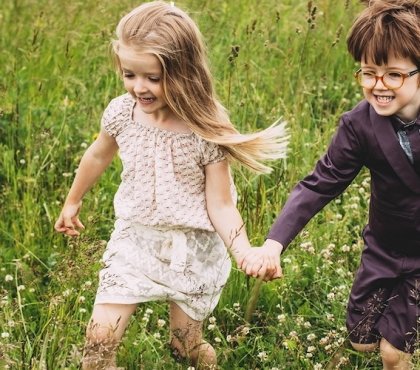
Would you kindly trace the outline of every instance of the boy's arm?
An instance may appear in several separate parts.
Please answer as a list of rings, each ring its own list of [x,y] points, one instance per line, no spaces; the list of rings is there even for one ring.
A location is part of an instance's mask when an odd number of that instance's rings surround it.
[[[262,247],[258,248],[243,259],[240,266],[249,275],[270,280],[270,274],[263,269],[259,270],[259,266],[267,256],[283,253],[289,244],[311,219],[317,213],[327,204],[345,190],[359,172],[363,164],[363,151],[351,123],[342,118],[338,129],[326,153],[318,162],[313,172],[297,184],[291,193],[279,216],[271,228],[266,241]]]
[[[83,198],[97,180],[109,165],[118,149],[115,139],[107,133],[102,128],[98,137],[85,152],[78,167],[75,178],[68,194],[61,212],[55,224],[55,230],[70,236],[76,236],[80,233],[76,230],[84,227],[79,219],[79,214]]]
[[[250,251],[250,243],[244,225],[242,218],[234,203],[230,189],[230,182],[229,167],[227,159],[219,162],[206,165],[205,170],[206,179],[205,183],[205,187],[207,210],[210,219],[216,231],[222,239],[237,262],[246,252]]]
[[[339,195],[347,188],[357,175],[362,167],[364,161],[363,157],[364,153],[351,121],[347,121],[343,117],[326,153],[317,163],[313,172],[297,184],[291,193],[279,216],[271,228],[267,238],[274,240],[283,245],[283,252],[291,242],[310,220],[318,212],[333,199]]]

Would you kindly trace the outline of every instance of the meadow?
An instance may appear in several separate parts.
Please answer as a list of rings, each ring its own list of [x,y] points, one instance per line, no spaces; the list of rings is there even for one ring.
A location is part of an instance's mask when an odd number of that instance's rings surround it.
[[[123,93],[123,87],[110,59],[109,44],[120,16],[139,3],[131,0],[108,1],[3,0],[0,11],[0,369],[78,369],[84,342],[84,334],[95,296],[100,259],[113,226],[113,196],[119,183],[121,166],[117,158],[85,199],[81,217],[87,228],[79,238],[69,239],[54,232],[53,227],[82,155],[98,133],[102,111],[111,99]],[[288,158],[273,164],[274,172],[260,177],[234,165],[235,182],[239,193],[239,206],[253,245],[260,245],[295,183],[309,172],[327,147],[341,114],[356,104],[363,97],[352,76],[357,66],[346,51],[345,39],[352,22],[362,5],[357,0],[231,0],[182,0],[175,4],[188,11],[199,25],[207,44],[218,95],[230,112],[232,120],[241,131],[248,132],[266,127],[280,117],[288,121],[291,138]],[[284,278],[263,284],[257,297],[255,285],[259,283],[234,268],[215,313],[205,322],[205,336],[217,349],[221,369],[298,369],[381,369],[379,353],[359,354],[350,348],[345,327],[345,310],[348,296],[363,246],[360,235],[367,218],[369,175],[363,170],[353,184],[313,219],[282,256]],[[188,365],[175,363],[168,348],[168,315],[165,301],[140,305],[126,333],[118,355],[119,365],[128,369],[187,369]],[[244,316],[253,298],[257,298],[249,321]],[[420,359],[414,356],[414,366],[420,369]]]

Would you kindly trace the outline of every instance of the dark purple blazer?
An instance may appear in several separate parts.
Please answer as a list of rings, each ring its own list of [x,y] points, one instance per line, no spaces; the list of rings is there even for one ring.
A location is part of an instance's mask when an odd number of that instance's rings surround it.
[[[301,180],[292,191],[284,207],[269,233],[267,238],[276,240],[286,247],[302,229],[312,217],[334,198],[341,194],[365,165],[369,170],[371,175],[371,193],[368,224],[364,230],[363,235],[367,244],[373,243],[384,248],[393,249],[409,255],[420,255],[420,175],[414,169],[401,147],[389,117],[380,116],[366,101],[362,101],[351,111],[344,114],[341,119],[337,130],[326,153],[318,162],[312,174]]]

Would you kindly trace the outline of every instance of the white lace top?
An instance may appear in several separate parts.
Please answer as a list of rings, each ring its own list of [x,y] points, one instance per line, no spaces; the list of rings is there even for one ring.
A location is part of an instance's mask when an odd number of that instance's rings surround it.
[[[193,133],[179,133],[145,125],[132,119],[135,100],[127,93],[112,100],[104,112],[101,124],[108,134],[115,138],[119,147],[119,152],[123,167],[121,177],[122,181],[114,198],[114,204],[116,217],[149,226],[176,227],[187,227],[215,231],[206,210],[204,165],[224,160],[225,156],[222,149],[216,144],[205,141]],[[232,184],[233,197],[236,194]]]

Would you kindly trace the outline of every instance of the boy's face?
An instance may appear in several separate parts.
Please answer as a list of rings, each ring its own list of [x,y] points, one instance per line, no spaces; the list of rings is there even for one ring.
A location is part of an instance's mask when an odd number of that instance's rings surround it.
[[[363,88],[363,92],[366,99],[372,106],[379,115],[386,116],[396,115],[403,120],[407,122],[416,118],[419,113],[420,107],[420,86],[419,82],[420,77],[419,73],[405,79],[403,85],[399,88],[394,90],[390,90],[384,86],[382,80],[377,80],[376,84],[372,89]],[[373,73],[377,76],[382,76],[387,72],[396,72],[406,74],[417,69],[416,65],[409,59],[392,56],[388,58],[388,64],[384,65],[376,65],[371,60],[361,61],[361,68],[363,72]]]

